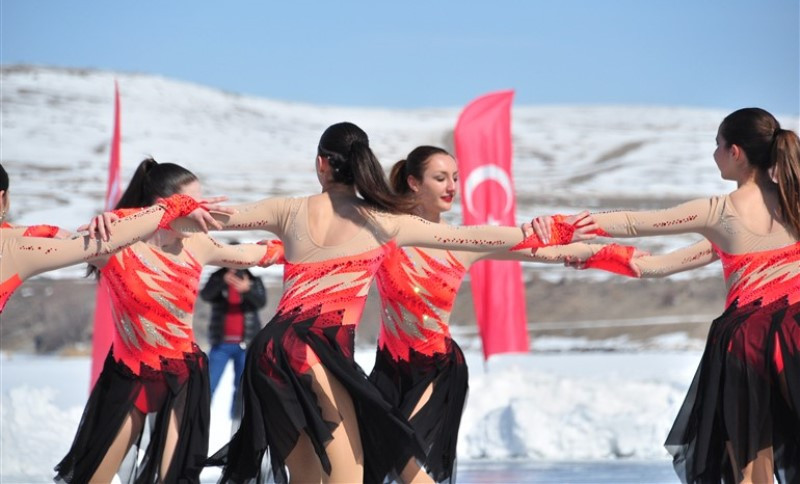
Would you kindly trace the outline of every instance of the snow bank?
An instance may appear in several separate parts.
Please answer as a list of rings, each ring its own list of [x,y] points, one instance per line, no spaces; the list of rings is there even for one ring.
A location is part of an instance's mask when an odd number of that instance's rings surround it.
[[[459,438],[459,458],[463,460],[519,458],[547,461],[564,460],[666,459],[662,445],[699,360],[699,352],[652,351],[633,353],[559,353],[517,355],[494,358],[485,366],[478,352],[469,350],[467,356],[470,372],[470,392]],[[2,365],[0,412],[0,479],[4,482],[47,482],[53,477],[52,469],[68,449],[79,421],[87,393],[89,362],[87,358],[21,357],[4,357],[0,361]],[[229,366],[212,401],[211,451],[218,449],[230,437],[231,423],[229,416],[232,370]],[[357,351],[357,359],[364,368],[371,368],[375,356],[372,348]],[[203,475],[204,480],[213,480],[220,471],[209,468]]]

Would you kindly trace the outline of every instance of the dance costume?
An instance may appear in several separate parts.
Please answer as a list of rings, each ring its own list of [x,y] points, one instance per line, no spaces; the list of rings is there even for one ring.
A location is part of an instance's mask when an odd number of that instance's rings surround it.
[[[125,218],[112,225],[114,236],[107,242],[78,235],[68,239],[50,239],[58,233],[57,227],[49,226],[13,227],[6,225],[0,228],[0,288],[0,313],[14,290],[26,279],[40,273],[103,257],[130,245],[150,235],[160,227],[168,225],[178,217],[188,214],[198,206],[194,200],[184,195],[177,195],[160,201],[158,205],[140,211],[134,216]]]
[[[194,234],[177,242],[178,248],[173,252],[140,241],[114,255],[100,270],[108,288],[115,328],[112,346],[102,371],[92,391],[71,449],[56,468],[58,481],[86,483],[97,470],[127,417],[134,408],[144,414],[155,414],[149,434],[149,443],[142,458],[136,460],[130,471],[119,471],[123,482],[149,483],[159,481],[160,475],[165,474],[165,482],[198,482],[203,463],[207,455],[210,405],[207,358],[194,341],[192,320],[202,267],[207,264],[238,268],[270,265],[280,254],[280,246],[248,244],[223,246],[205,234]],[[165,473],[161,468],[171,417],[178,420],[178,437],[169,467]],[[141,433],[132,451],[137,456]]]
[[[334,246],[325,246],[314,241],[309,231],[308,198],[295,199],[270,199],[238,207],[238,212],[222,221],[227,229],[264,229],[279,235],[285,246],[284,293],[274,317],[262,330],[249,347],[242,384],[244,412],[241,427],[228,445],[209,459],[210,465],[224,465],[222,481],[243,482],[261,478],[260,464],[265,452],[269,450],[274,478],[281,483],[288,480],[285,463],[303,431],[307,434],[326,473],[331,474],[331,465],[325,447],[341,420],[331,421],[323,418],[312,384],[311,368],[321,363],[346,389],[354,405],[364,457],[364,482],[380,482],[409,455],[423,459],[422,449],[405,417],[382,396],[354,360],[354,331],[362,313],[370,282],[395,244],[480,250],[507,249],[522,238],[520,229],[495,227],[449,227],[409,216],[387,214],[364,208],[363,225],[350,241]],[[530,247],[533,242],[518,247]]]
[[[715,482],[742,478],[733,476],[726,445],[729,441],[739,469],[754,460],[758,451],[773,446],[775,470],[784,482],[800,482],[800,243],[782,226],[777,224],[771,233],[762,235],[750,231],[728,195],[692,201],[671,209],[653,212],[616,212],[592,215],[606,235],[625,237],[696,232],[708,239],[688,248],[665,256],[645,257],[634,261],[645,277],[657,277],[696,267],[721,258],[728,292],[725,312],[712,323],[701,362],[665,445],[673,456],[675,469],[682,482]]]
[[[381,322],[375,366],[369,377],[388,401],[399,408],[412,425],[424,444],[425,458],[423,465],[430,476],[438,483],[452,480],[459,426],[468,388],[468,372],[462,351],[449,334],[450,312],[463,279],[472,264],[482,259],[502,259],[554,263],[563,262],[566,256],[585,261],[604,249],[605,245],[577,243],[563,246],[540,248],[534,253],[504,251],[484,253],[430,249],[393,247],[382,264],[376,276],[382,307]],[[411,417],[426,389],[432,384],[432,392],[424,405]],[[620,261],[619,256],[610,260]]]

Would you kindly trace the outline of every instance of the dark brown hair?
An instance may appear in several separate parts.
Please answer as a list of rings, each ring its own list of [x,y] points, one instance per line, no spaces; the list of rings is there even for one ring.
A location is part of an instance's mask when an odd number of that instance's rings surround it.
[[[140,163],[135,171],[131,180],[115,208],[138,208],[152,205],[160,198],[165,198],[180,192],[185,185],[198,180],[197,176],[187,169],[179,165],[171,163],[159,163],[152,158],[147,158]]]
[[[768,112],[759,108],[744,108],[731,113],[722,122],[719,128],[719,133],[728,145],[737,145],[744,151],[750,164],[763,171],[774,168],[774,175],[779,188],[781,213],[796,238],[800,236],[800,140],[794,131],[782,129],[776,118]]]
[[[393,190],[397,194],[405,197],[411,193],[411,189],[408,183],[408,175],[412,176],[418,180],[422,181],[424,172],[431,157],[438,154],[452,156],[446,150],[432,146],[424,145],[417,147],[410,152],[405,159],[398,161],[392,168],[390,176],[390,182]]]
[[[9,178],[6,171],[5,170],[2,165],[1,163],[0,165],[0,190],[7,191],[8,191],[9,185]]]
[[[187,169],[179,165],[171,163],[159,163],[152,158],[147,158],[138,165],[127,187],[114,209],[147,207],[154,204],[158,199],[167,197],[179,193],[185,185],[198,180],[197,176]],[[99,278],[99,272],[95,266],[88,264],[86,276],[96,273]]]
[[[369,145],[368,135],[360,128],[351,122],[342,122],[330,126],[323,133],[318,144],[318,154],[327,158],[332,169],[334,181],[348,185],[354,185],[360,195],[366,202],[374,207],[394,213],[403,213],[408,211],[409,202],[394,195],[389,187],[384,171]]]

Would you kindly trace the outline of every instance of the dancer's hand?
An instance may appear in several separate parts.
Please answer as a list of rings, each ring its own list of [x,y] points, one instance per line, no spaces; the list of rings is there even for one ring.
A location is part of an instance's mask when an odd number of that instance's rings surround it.
[[[635,249],[631,259],[628,264],[629,268],[635,273],[636,277],[641,277],[641,270],[635,263],[636,259],[650,255],[650,253],[639,249]],[[572,256],[567,256],[564,261],[564,265],[578,270],[582,270],[586,269],[586,261]]]
[[[523,235],[526,239],[531,236],[534,232],[532,222],[527,222],[522,224],[521,225],[520,227],[523,232]]]
[[[596,232],[599,228],[591,215],[588,211],[584,211],[578,214],[566,217],[564,221],[569,224],[574,226],[576,229],[574,233],[572,241],[580,241],[593,239],[597,237]]]
[[[227,207],[219,204],[219,203],[229,200],[227,196],[217,196],[198,200],[198,203],[209,212],[216,212],[225,214],[229,215],[233,214],[237,211],[231,207]]]
[[[195,222],[203,232],[208,232],[210,227],[216,230],[221,230],[222,226],[218,221],[213,218],[209,212],[214,212],[231,215],[236,211],[232,208],[219,205],[219,202],[225,201],[229,198],[225,196],[220,196],[197,200],[200,206],[185,217]]]
[[[98,239],[104,241],[108,241],[111,235],[111,224],[120,218],[118,215],[112,212],[105,212],[92,218],[89,224],[85,224],[77,228],[78,232],[89,231],[89,238]]]
[[[597,236],[596,232],[599,228],[591,215],[587,210],[580,213],[563,218],[564,223],[574,226],[575,230],[572,241],[580,241],[593,239]],[[537,236],[543,243],[548,244],[552,237],[552,227],[555,221],[552,216],[535,217],[530,224]]]

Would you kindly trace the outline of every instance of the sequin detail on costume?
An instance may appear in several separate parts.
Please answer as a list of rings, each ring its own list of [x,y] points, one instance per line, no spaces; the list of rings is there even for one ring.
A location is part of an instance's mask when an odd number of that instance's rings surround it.
[[[159,228],[168,229],[172,221],[180,217],[187,215],[199,207],[201,205],[191,197],[183,194],[175,194],[169,197],[160,199],[156,202],[165,209],[165,213],[159,224]]]
[[[788,304],[794,304],[800,301],[800,242],[785,247],[743,254],[729,254],[714,246],[722,262],[726,282],[729,288],[726,302],[726,306],[736,300],[740,307],[760,298],[762,305],[767,305],[784,296],[788,296]]]
[[[258,242],[259,245],[266,245],[266,252],[257,265],[261,267],[267,267],[276,264],[286,264],[286,262],[283,243],[279,240],[272,239],[274,240],[263,240]]]
[[[193,337],[191,322],[202,267],[188,251],[184,251],[189,258],[188,262],[175,260],[150,247],[125,248],[111,259],[100,271],[109,289],[116,329],[113,348],[115,360],[122,362],[138,376],[141,364],[160,371],[163,359],[178,359],[192,351]],[[148,260],[151,255],[164,265],[160,267]]]
[[[387,349],[396,360],[409,361],[409,350],[429,356],[447,351],[446,343],[449,338],[449,328],[447,322],[460,285],[467,269],[447,250],[444,260],[432,257],[425,250],[417,248],[403,249],[391,243],[391,249],[376,276],[382,307],[381,319],[382,323],[379,338],[379,347]],[[414,256],[421,259],[420,265],[414,262],[407,251],[413,251]]]
[[[509,249],[512,251],[528,248],[537,248],[554,245],[561,245],[571,243],[576,229],[575,225],[565,222],[566,216],[562,215],[554,215],[550,228],[551,232],[551,240],[547,243],[543,243],[535,233],[530,236],[525,238],[522,242]]]
[[[360,320],[368,292],[369,285],[388,251],[388,244],[357,255],[326,260],[318,262],[296,263],[286,262],[284,270],[284,293],[278,305],[275,320],[289,319],[293,321],[314,321],[309,331],[320,331],[326,328],[341,326],[349,326],[353,328]],[[311,349],[301,340],[293,336],[293,332],[287,332],[286,339],[282,343],[283,348],[290,356],[291,364],[296,371],[303,373],[319,361]],[[270,359],[271,355],[271,347],[268,346],[262,358]],[[352,346],[351,340],[347,345]]]
[[[20,286],[22,282],[18,274],[15,274],[0,284],[0,312],[1,314],[10,297],[16,289]],[[55,226],[47,225],[36,225],[27,227],[22,236],[29,237],[52,238],[57,235],[59,228]],[[0,226],[0,228],[15,228],[14,226],[4,221]]]
[[[9,278],[1,283],[0,284],[0,312],[1,314],[8,300],[13,293],[22,283],[21,279],[20,279],[18,274],[15,274]]]
[[[603,270],[614,273],[633,277],[637,277],[630,264],[636,247],[611,244],[604,247],[585,261],[584,267],[588,269],[591,268]]]

